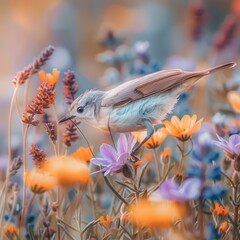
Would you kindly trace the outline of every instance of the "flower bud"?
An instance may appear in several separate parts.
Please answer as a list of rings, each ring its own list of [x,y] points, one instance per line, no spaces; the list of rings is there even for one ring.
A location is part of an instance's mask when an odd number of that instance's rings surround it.
[[[232,166],[235,171],[239,172],[240,170],[240,157],[239,156],[235,158],[232,162]]]
[[[236,185],[238,184],[240,179],[239,180],[239,176],[238,172],[234,171],[232,178],[233,183]]]

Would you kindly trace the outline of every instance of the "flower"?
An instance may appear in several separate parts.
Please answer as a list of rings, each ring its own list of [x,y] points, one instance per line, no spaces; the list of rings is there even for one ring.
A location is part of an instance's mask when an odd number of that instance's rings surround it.
[[[79,135],[77,131],[78,130],[76,126],[78,123],[74,118],[73,120],[64,122],[65,127],[65,131],[64,129],[62,136],[62,141],[64,145],[69,148],[70,146],[71,148],[72,143],[78,140],[79,139]]]
[[[10,176],[14,176],[18,171],[21,167],[23,163],[22,158],[19,156],[18,156],[14,158],[13,157],[12,164],[10,167],[9,172]]]
[[[10,236],[11,237],[12,237],[18,233],[19,229],[15,226],[12,224],[11,224],[7,226],[4,226],[1,228],[2,232]]]
[[[113,221],[111,216],[107,215],[105,219],[104,216],[101,216],[99,219],[101,224],[103,224],[108,225],[112,223],[112,221]]]
[[[130,221],[138,225],[149,227],[169,228],[171,226],[178,220],[185,218],[188,214],[188,210],[186,205],[182,203],[171,201],[166,200],[155,202],[156,201],[143,200],[139,200],[137,204],[134,204],[130,205],[129,209],[130,215]]]
[[[144,156],[145,160],[147,161],[151,161],[153,157],[151,153],[149,152],[147,152]]]
[[[47,172],[41,169],[34,169],[30,171],[26,171],[25,176],[25,180],[27,185],[33,193],[38,194],[40,194],[46,191],[52,190],[57,184],[57,179],[53,176],[51,175]]]
[[[212,201],[218,201],[224,197],[226,195],[227,191],[227,190],[220,185],[215,185],[213,186],[206,186],[204,189],[203,193],[203,197],[208,199]]]
[[[88,163],[93,156],[92,151],[92,147],[84,148],[85,147],[81,147],[71,155],[72,157],[78,160],[87,162]]]
[[[196,122],[197,118],[198,117],[194,114],[192,117],[188,115],[184,115],[181,120],[176,116],[171,117],[171,121],[164,121],[164,124],[166,128],[165,132],[169,135],[177,138],[181,141],[185,141],[189,139],[191,136],[193,134],[198,131],[201,127],[201,124],[203,120],[203,118],[202,118]]]
[[[39,77],[41,82],[44,83],[48,83],[48,85],[53,87],[54,88],[58,81],[60,76],[60,72],[56,69],[54,69],[53,68],[52,73],[47,73],[44,71],[43,70],[39,71]]]
[[[207,178],[214,181],[220,181],[222,177],[222,172],[220,166],[215,166],[213,167],[209,170],[207,174]]]
[[[236,91],[229,91],[227,94],[227,98],[232,107],[236,113],[240,113],[240,93]]]
[[[224,221],[219,228],[219,232],[223,234],[226,233],[226,232],[228,228],[228,222],[226,221]]]
[[[33,64],[32,74],[34,74],[38,72],[42,66],[44,66],[49,59],[52,55],[54,52],[54,47],[50,45],[48,47],[44,49],[42,53],[36,58]]]
[[[160,191],[161,196],[165,199],[178,201],[183,202],[196,199],[200,197],[202,186],[202,182],[200,179],[196,178],[190,178],[186,180],[179,186],[173,181],[171,180],[167,180],[162,183],[159,189]]]
[[[63,186],[69,186],[77,184],[87,185],[90,180],[89,169],[87,165],[84,162],[78,161],[74,158],[70,156],[53,156],[46,161],[42,164],[42,168],[49,173],[57,178],[59,184]]]
[[[206,239],[210,240],[214,239],[215,240],[221,239],[221,236],[218,231],[218,228],[215,227],[214,224],[210,223],[207,225],[207,232],[208,238]]]
[[[222,206],[217,202],[215,202],[215,206],[213,209],[211,206],[210,210],[211,212],[218,216],[228,216],[229,210],[229,206],[226,206],[225,208]]]
[[[117,144],[117,150],[114,149],[111,145],[107,144],[102,144],[100,148],[100,152],[103,157],[101,158],[92,158],[91,161],[94,164],[98,166],[103,166],[103,168],[99,171],[104,173],[105,176],[109,174],[112,175],[123,168],[123,167],[130,158],[130,153],[136,142],[136,139],[131,135],[128,136],[128,139],[125,134],[120,134]]]
[[[164,128],[161,128],[156,131],[155,131],[148,141],[145,142],[143,146],[150,149],[159,147],[165,139],[167,136],[167,135]],[[146,131],[143,131],[139,132],[134,132],[133,135],[137,137],[138,142],[142,142],[145,137],[146,137],[147,133]]]
[[[32,144],[31,143],[29,155],[31,155],[35,166],[39,166],[45,159],[46,155],[43,149],[39,149],[36,145]]]
[[[79,87],[77,83],[75,73],[72,71],[68,71],[66,72],[65,73],[65,78],[63,80],[63,95],[65,98],[67,104],[71,105],[73,102],[75,98],[75,96],[74,96],[77,92]]]
[[[165,147],[161,153],[160,154],[161,157],[165,159],[166,158],[170,158],[172,154],[171,149],[169,147]]]
[[[240,136],[235,134],[230,136],[228,141],[217,135],[219,141],[213,141],[214,144],[220,148],[224,150],[225,154],[230,158],[234,160],[239,154],[240,156]]]
[[[18,72],[16,76],[15,76],[13,80],[13,85],[14,83],[15,87],[20,87],[18,86],[23,85],[30,76],[32,71],[33,66],[31,65],[29,65],[22,70],[23,71]]]

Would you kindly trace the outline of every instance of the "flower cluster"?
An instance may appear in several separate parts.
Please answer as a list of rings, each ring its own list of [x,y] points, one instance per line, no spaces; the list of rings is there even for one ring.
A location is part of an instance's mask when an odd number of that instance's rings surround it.
[[[31,156],[35,166],[39,166],[43,163],[42,162],[46,160],[46,155],[43,149],[39,149],[38,147],[33,144],[31,144],[29,154]]]

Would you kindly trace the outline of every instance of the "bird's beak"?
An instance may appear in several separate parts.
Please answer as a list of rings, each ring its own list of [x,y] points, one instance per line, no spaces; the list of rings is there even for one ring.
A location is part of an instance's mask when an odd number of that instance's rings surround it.
[[[59,120],[59,123],[63,123],[64,122],[72,119],[76,117],[73,115],[72,116],[66,117],[66,116]]]

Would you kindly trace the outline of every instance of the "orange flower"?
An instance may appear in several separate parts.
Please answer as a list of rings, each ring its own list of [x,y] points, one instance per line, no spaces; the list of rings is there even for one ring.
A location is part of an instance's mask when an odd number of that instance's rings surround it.
[[[169,147],[165,147],[164,149],[160,154],[161,157],[164,158],[170,158],[172,154],[171,149]]]
[[[151,137],[147,142],[145,142],[143,146],[150,149],[159,147],[160,146],[167,136],[167,134],[165,132],[164,128],[161,128],[154,132],[154,133]],[[142,142],[145,137],[146,137],[147,133],[146,131],[141,131],[143,132],[133,132],[133,134],[136,138],[137,137],[138,142]]]
[[[78,160],[87,162],[88,164],[90,160],[93,156],[92,151],[92,147],[84,148],[85,147],[81,147],[71,155],[72,157]]]
[[[136,224],[143,226],[151,227],[168,228],[174,224],[177,220],[185,218],[188,214],[188,210],[186,205],[183,203],[176,202],[165,200],[158,202],[151,201],[147,200],[140,200],[137,204],[133,204],[129,207],[129,211],[131,216],[131,221]]]
[[[54,156],[49,159],[42,164],[42,168],[57,178],[59,184],[63,186],[69,186],[74,185],[79,183],[85,185],[89,182],[90,178],[89,170],[88,166],[84,162],[78,161],[74,158],[69,156]]]
[[[39,75],[40,81],[44,83],[45,82],[47,82],[49,86],[55,87],[55,86],[57,83],[60,76],[60,72],[56,69],[54,69],[53,68],[52,73],[47,73],[44,71],[43,70],[39,71]]]
[[[225,234],[228,228],[228,224],[227,221],[224,221],[219,228],[219,232],[224,234],[224,232]]]
[[[240,113],[240,93],[239,93],[236,91],[229,91],[227,94],[227,98],[230,104],[236,113]]]
[[[153,157],[151,153],[150,154],[149,152],[145,154],[145,157],[146,161],[151,161]]]
[[[40,194],[46,191],[48,191],[52,189],[57,185],[57,181],[55,177],[50,175],[48,172],[44,171],[41,169],[34,169],[31,171],[26,171],[25,176],[25,180],[27,185],[33,193],[38,194]]]
[[[203,121],[203,118],[202,118],[196,122],[197,118],[198,117],[194,114],[192,117],[188,115],[184,115],[182,119],[180,120],[177,116],[173,116],[171,119],[171,121],[164,121],[164,124],[166,128],[165,132],[169,135],[177,138],[182,141],[184,141],[188,140],[191,136],[193,134],[199,130],[200,130],[202,121]]]
[[[218,216],[222,215],[223,216],[227,216],[229,212],[229,206],[226,206],[225,208],[222,206],[217,202],[215,204],[215,208],[212,208],[211,206],[210,211]]]
[[[3,226],[1,229],[3,233],[8,234],[11,236],[12,236],[18,233],[19,229],[15,226],[12,224],[11,224],[7,226]]]
[[[100,219],[100,223],[103,224],[104,224],[108,225],[112,223],[112,217],[108,215],[107,215],[105,220],[104,216],[102,216],[98,219]]]

